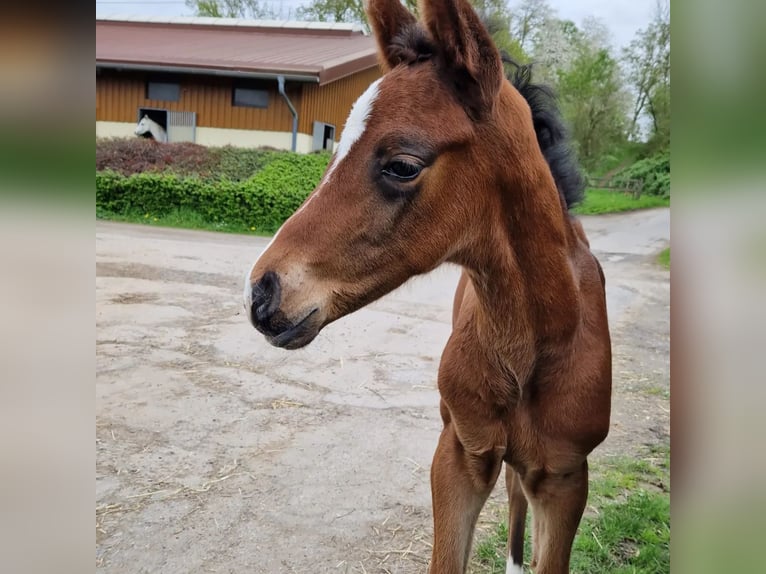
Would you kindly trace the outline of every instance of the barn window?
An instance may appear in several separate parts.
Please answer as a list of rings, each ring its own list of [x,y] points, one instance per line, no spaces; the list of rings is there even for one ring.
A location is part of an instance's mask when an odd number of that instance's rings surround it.
[[[147,84],[146,97],[151,100],[172,101],[179,101],[180,97],[180,86],[178,83],[160,82],[149,81]]]
[[[232,105],[237,106],[263,108],[268,108],[269,102],[269,95],[267,90],[235,87],[233,91],[233,96]]]

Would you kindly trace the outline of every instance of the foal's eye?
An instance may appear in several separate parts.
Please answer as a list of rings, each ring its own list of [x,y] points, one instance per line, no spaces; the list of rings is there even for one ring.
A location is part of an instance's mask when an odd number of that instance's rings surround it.
[[[423,168],[421,165],[409,161],[399,160],[394,160],[381,170],[383,174],[394,178],[398,180],[402,180],[406,181],[415,179],[421,172]]]

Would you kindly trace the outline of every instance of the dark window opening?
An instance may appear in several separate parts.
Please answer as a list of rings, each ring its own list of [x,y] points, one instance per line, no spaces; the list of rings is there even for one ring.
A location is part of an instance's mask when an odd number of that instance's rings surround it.
[[[141,118],[145,115],[158,124],[165,130],[167,131],[168,127],[168,115],[167,110],[152,108],[138,108],[138,115],[137,122],[140,122]],[[147,132],[143,137],[151,137],[151,134]]]
[[[147,81],[146,96],[147,99],[164,101],[170,101],[177,102],[180,98],[180,85],[177,83],[163,82]]]
[[[234,106],[264,108],[268,108],[269,102],[269,94],[267,90],[261,89],[245,88],[235,87],[233,91],[232,104]]]
[[[324,127],[323,140],[323,149],[328,150],[333,150],[335,127],[331,125],[326,124]]]
[[[313,128],[312,151],[326,150],[333,151],[336,129],[334,125],[318,121],[313,121]]]

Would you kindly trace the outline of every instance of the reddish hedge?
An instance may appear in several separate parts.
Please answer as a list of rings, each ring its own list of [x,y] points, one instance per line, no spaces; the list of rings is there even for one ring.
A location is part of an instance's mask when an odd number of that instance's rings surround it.
[[[246,181],[281,154],[271,148],[251,149],[230,147],[207,147],[191,143],[158,143],[150,139],[136,137],[120,139],[96,139],[96,172],[111,171],[126,176],[150,172],[172,173],[184,177],[191,176],[214,180],[225,179],[233,181]]]
[[[148,172],[172,172],[182,175],[196,175],[204,177],[214,173],[218,160],[207,147],[191,143],[159,143],[151,139],[137,137],[128,139],[98,139],[96,143],[96,171],[110,170],[125,175]]]

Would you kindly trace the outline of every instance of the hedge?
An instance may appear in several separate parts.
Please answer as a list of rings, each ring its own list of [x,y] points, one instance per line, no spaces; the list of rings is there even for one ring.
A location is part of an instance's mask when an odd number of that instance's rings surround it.
[[[187,142],[159,143],[151,139],[135,137],[133,138],[97,138],[96,143],[96,171],[113,171],[126,176],[149,172],[174,173],[181,176],[195,176],[213,181],[228,179],[232,181],[243,181],[249,179],[274,159],[284,154],[271,148],[250,149],[229,146],[219,147],[209,147]]]
[[[614,176],[613,181],[618,184],[624,184],[629,180],[641,180],[643,183],[642,193],[652,195],[663,197],[670,197],[670,151],[668,150],[650,157],[640,160],[619,172]]]
[[[96,140],[96,171],[110,170],[125,175],[147,172],[173,172],[179,174],[205,176],[216,172],[219,160],[207,147],[188,142],[168,143],[159,143],[151,139],[135,137],[136,138],[113,138]]]
[[[302,155],[284,152],[274,155],[266,166],[246,181],[232,181],[228,179],[213,181],[196,177],[184,177],[176,174],[146,173],[126,176],[113,171],[96,172],[96,199],[97,213],[103,215],[113,214],[124,215],[140,213],[164,215],[178,209],[195,211],[208,223],[252,227],[263,232],[273,232],[297,209],[318,183],[330,159],[327,154]]]

